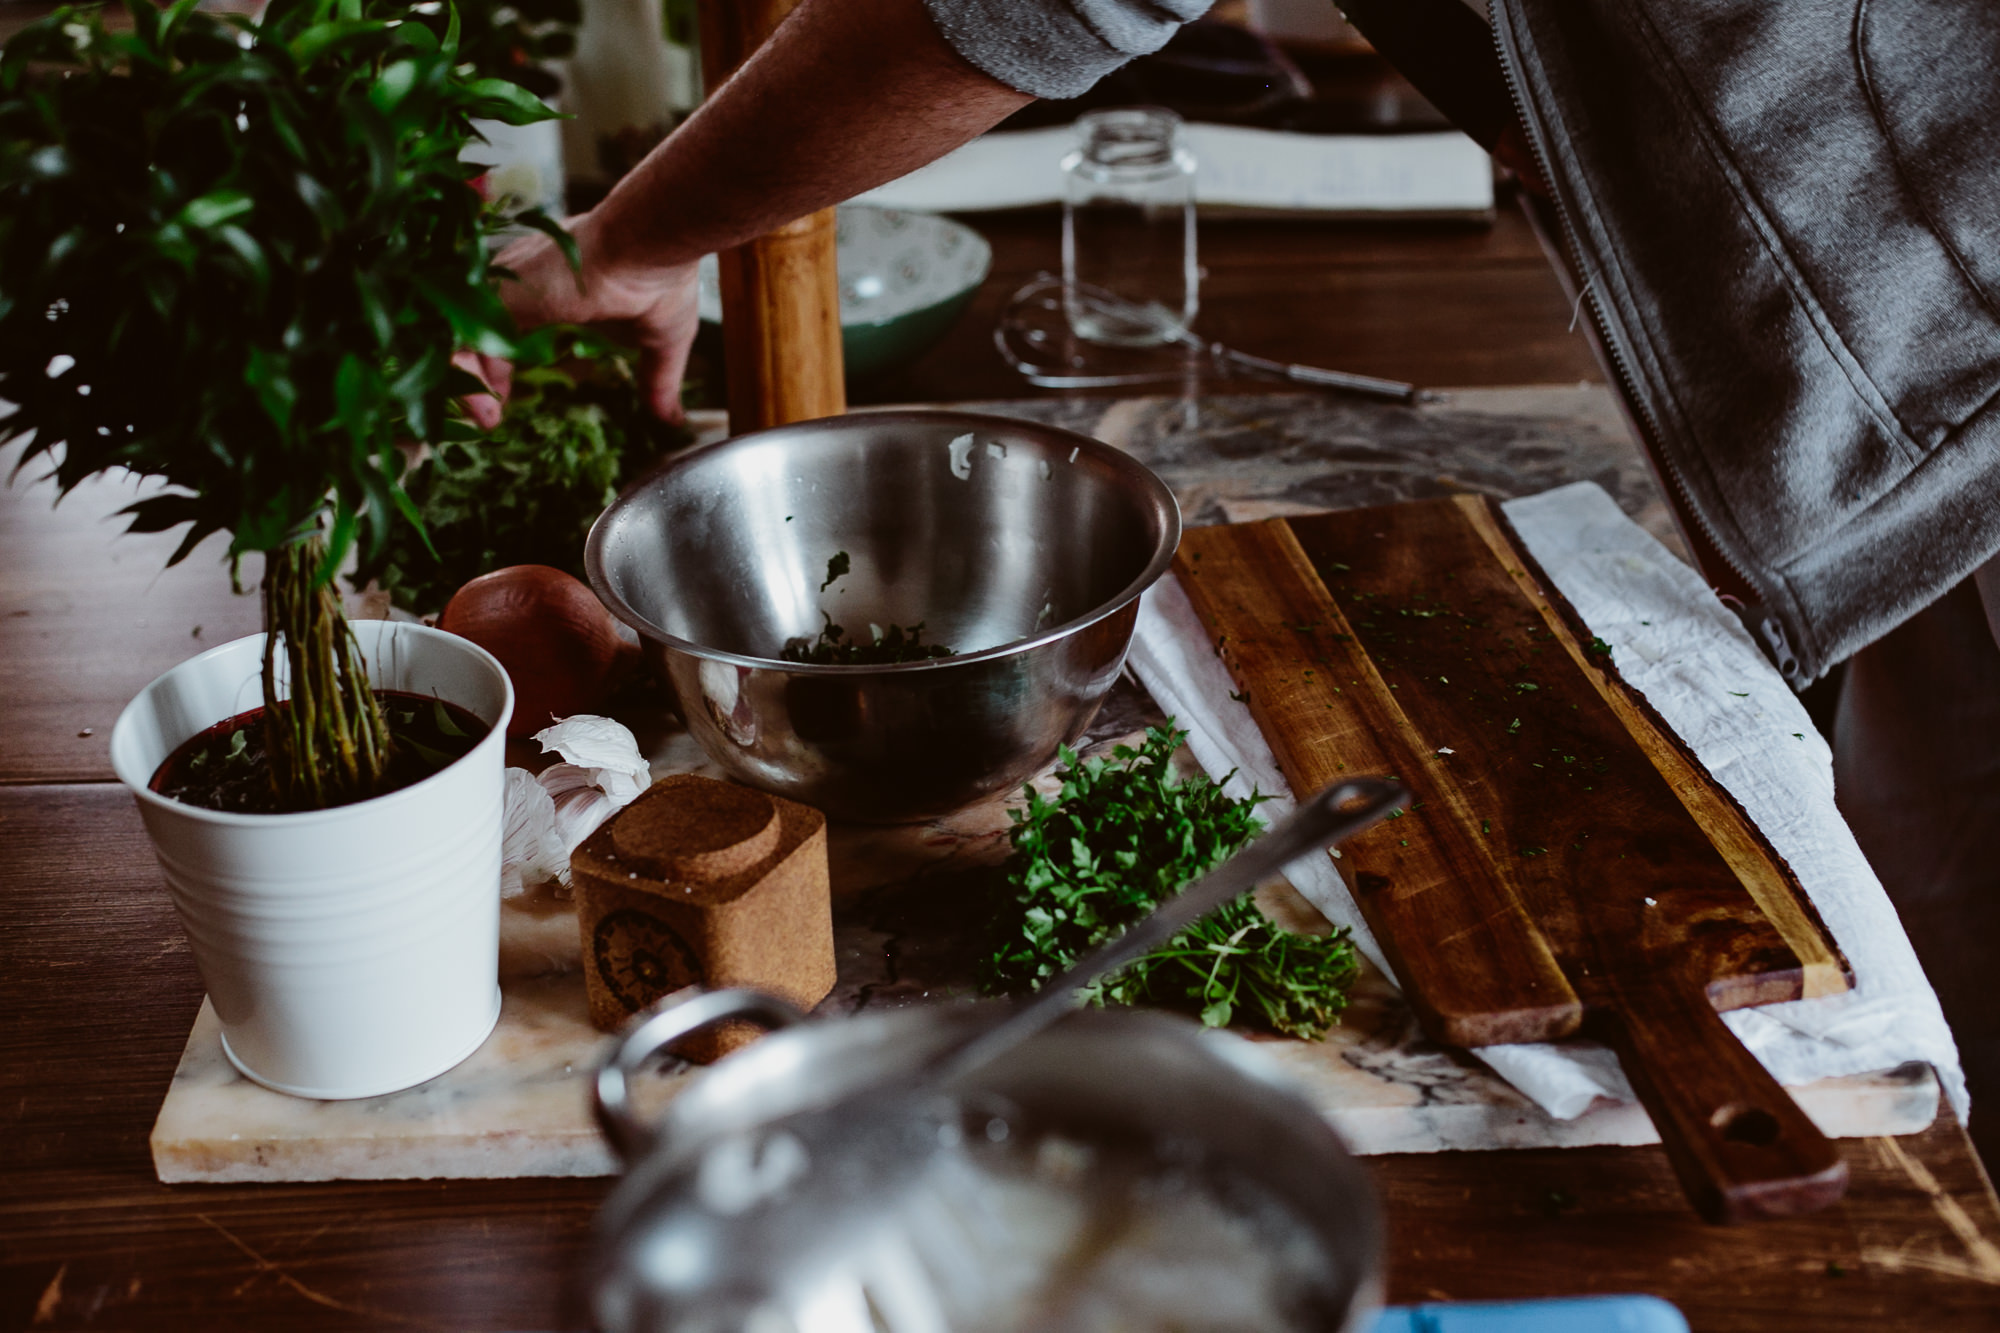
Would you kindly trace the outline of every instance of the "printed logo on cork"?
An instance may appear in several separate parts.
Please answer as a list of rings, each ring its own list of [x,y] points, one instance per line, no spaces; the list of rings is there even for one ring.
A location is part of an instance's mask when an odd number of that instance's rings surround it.
[[[636,908],[626,907],[612,911],[600,919],[593,934],[593,954],[599,977],[620,1005],[635,1012],[667,994],[700,982],[702,974],[694,951],[675,930],[655,916]]]

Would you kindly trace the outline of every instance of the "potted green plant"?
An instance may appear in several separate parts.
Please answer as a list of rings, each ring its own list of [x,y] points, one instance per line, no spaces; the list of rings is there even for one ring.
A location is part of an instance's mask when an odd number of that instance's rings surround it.
[[[452,22],[440,34],[401,7],[353,0],[274,0],[259,22],[130,0],[128,30],[112,30],[95,10],[63,9],[16,35],[0,56],[0,401],[0,443],[25,440],[20,466],[45,460],[60,490],[118,468],[164,484],[128,509],[134,531],[186,530],[176,561],[217,530],[231,533],[231,564],[260,553],[266,633],[204,653],[148,687],[113,730],[113,764],[136,793],[238,1068],[271,1086],[314,1095],[367,1095],[430,1078],[477,1046],[494,1021],[502,728],[512,693],[496,662],[469,644],[418,626],[346,622],[330,582],[365,521],[378,541],[415,512],[400,486],[406,442],[430,439],[469,380],[451,364],[455,349],[520,350],[488,281],[486,235],[495,228],[459,158],[475,117],[528,122],[551,114],[518,84],[464,73]],[[187,778],[181,800],[154,788]]]

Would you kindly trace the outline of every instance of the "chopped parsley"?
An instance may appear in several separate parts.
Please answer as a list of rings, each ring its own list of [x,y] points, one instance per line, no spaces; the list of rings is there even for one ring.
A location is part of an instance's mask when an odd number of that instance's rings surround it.
[[[921,621],[907,627],[892,624],[884,628],[870,625],[870,639],[848,639],[844,628],[822,610],[823,626],[817,638],[794,637],[786,642],[778,655],[782,661],[823,665],[890,665],[954,657],[955,650],[945,645],[923,642],[925,624]],[[828,560],[826,578],[820,586],[821,593],[851,571],[851,559],[843,549]]]
[[[780,653],[781,660],[798,663],[830,665],[889,665],[952,657],[955,651],[946,645],[923,642],[924,623],[920,621],[908,627],[891,625],[875,634],[867,641],[847,639],[845,629],[823,613],[825,623],[817,639],[794,638],[787,641]]]
[[[1004,869],[1006,888],[991,924],[979,969],[981,986],[989,992],[1033,990],[1239,848],[1262,827],[1253,809],[1265,798],[1232,799],[1207,777],[1177,778],[1170,761],[1186,734],[1170,724],[1149,729],[1144,744],[1083,762],[1067,746],[1061,751],[1060,790],[1052,801],[1029,787],[1026,810],[1012,811],[1012,854]],[[1316,1039],[1337,1022],[1358,971],[1358,956],[1345,928],[1323,937],[1290,932],[1267,920],[1247,893],[1178,934],[1171,942],[1089,989],[1093,1003],[1156,1004],[1196,1014],[1207,1027],[1242,1019],[1293,1036]]]
[[[822,593],[836,581],[850,572],[851,562],[848,553],[842,550],[828,560],[826,578],[818,588]]]

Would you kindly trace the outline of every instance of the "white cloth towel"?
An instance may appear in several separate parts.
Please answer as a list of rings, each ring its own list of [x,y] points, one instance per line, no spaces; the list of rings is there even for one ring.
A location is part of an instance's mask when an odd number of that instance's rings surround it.
[[[1890,903],[1835,806],[1830,751],[1785,683],[1698,575],[1623,514],[1599,486],[1579,483],[1503,505],[1525,545],[1593,632],[1613,646],[1616,665],[1746,811],[1790,864],[1854,971],[1855,988],[1841,995],[1729,1012],[1724,1020],[1782,1084],[1884,1070],[1915,1059],[1931,1064],[1961,1118],[1969,1106],[1952,1034]],[[1145,595],[1129,661],[1160,706],[1189,732],[1189,748],[1212,777],[1232,771],[1230,794],[1273,793],[1272,819],[1293,808],[1289,787],[1201,626],[1184,592],[1171,575]],[[1630,1102],[1634,1096],[1612,1053],[1593,1042],[1566,1042],[1481,1048],[1478,1056],[1551,1115],[1564,1120],[1580,1114],[1599,1096]],[[1288,868],[1293,884],[1334,923],[1350,927],[1362,951],[1387,974],[1385,960],[1330,858],[1315,857]]]

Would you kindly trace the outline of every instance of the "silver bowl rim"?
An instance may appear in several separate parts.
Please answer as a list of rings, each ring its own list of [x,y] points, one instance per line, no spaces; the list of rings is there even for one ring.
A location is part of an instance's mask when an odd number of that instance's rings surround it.
[[[585,565],[591,588],[610,612],[642,636],[695,657],[745,667],[780,670],[811,676],[851,677],[890,672],[900,674],[944,670],[1006,658],[1065,638],[1122,610],[1152,586],[1170,567],[1183,532],[1179,505],[1170,488],[1149,468],[1121,450],[1083,433],[1022,418],[945,409],[896,409],[880,411],[862,410],[840,416],[820,418],[748,432],[668,458],[628,485],[593,524],[586,542]],[[1109,599],[1080,616],[1030,636],[951,657],[896,664],[835,664],[801,663],[717,649],[675,636],[643,617],[611,589],[604,567],[604,547],[610,522],[637,494],[668,474],[715,456],[715,452],[747,447],[774,433],[826,433],[864,419],[895,423],[935,423],[973,429],[1047,432],[1133,478],[1163,519],[1160,543],[1139,575]]]

